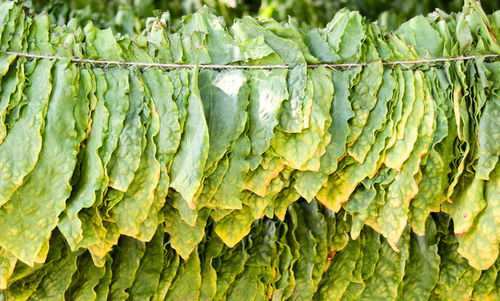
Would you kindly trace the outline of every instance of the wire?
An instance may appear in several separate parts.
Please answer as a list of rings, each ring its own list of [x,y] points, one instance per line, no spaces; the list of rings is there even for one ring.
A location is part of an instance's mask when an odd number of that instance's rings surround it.
[[[14,55],[30,58],[34,58],[54,60],[67,60],[78,63],[89,63],[93,65],[103,65],[108,66],[113,65],[142,67],[146,69],[152,67],[156,67],[164,69],[171,69],[186,68],[193,69],[197,67],[204,69],[246,69],[250,70],[255,69],[288,69],[293,68],[287,65],[228,65],[206,64],[186,64],[164,63],[132,62],[109,60],[96,60],[47,55],[42,55],[9,51],[3,51],[5,54]],[[442,62],[474,60],[480,58],[487,59],[485,58],[496,59],[500,57],[498,54],[487,54],[485,55],[477,55],[454,57],[442,58],[396,61],[383,61],[381,65],[388,66],[392,66],[401,65],[405,66],[410,65],[422,65]],[[359,63],[339,63],[335,64],[325,63],[307,65],[307,68],[316,68],[320,67],[337,68],[349,68],[361,66],[367,66],[370,62],[361,62]]]

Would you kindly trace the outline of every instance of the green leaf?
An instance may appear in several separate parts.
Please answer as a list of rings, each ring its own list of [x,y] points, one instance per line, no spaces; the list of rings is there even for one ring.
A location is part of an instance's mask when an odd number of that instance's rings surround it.
[[[166,165],[171,161],[179,146],[181,138],[181,127],[178,118],[179,110],[173,99],[173,86],[167,75],[159,70],[150,69],[143,72],[143,78],[160,118],[160,131],[155,141],[157,146],[157,158],[161,163]]]
[[[155,232],[158,225],[163,221],[164,217],[161,211],[166,201],[170,180],[167,173],[165,166],[161,166],[160,175],[154,194],[153,202],[149,209],[146,219],[139,225],[138,231],[136,236],[138,240],[147,241],[151,240]]]
[[[109,293],[109,289],[112,279],[112,264],[113,260],[109,255],[106,259],[104,269],[105,267],[105,274],[100,280],[95,289],[96,297],[96,301],[102,301],[107,300],[107,298]]]
[[[357,68],[345,71],[340,71],[336,70],[332,71],[332,76],[335,93],[330,113],[332,121],[328,131],[331,136],[331,140],[326,147],[325,153],[320,159],[320,166],[319,171],[315,172],[311,171],[299,171],[294,174],[296,181],[294,187],[304,199],[311,200],[317,194],[321,187],[327,180],[327,176],[335,171],[337,167],[339,159],[345,154],[346,148],[346,141],[349,130],[348,127],[348,120],[354,116],[348,98],[349,94],[349,90],[356,76],[359,74],[360,68]]]
[[[5,7],[3,7],[7,16],[4,16],[2,29],[2,33],[1,42],[3,46],[2,50],[5,50],[9,45],[14,35],[15,30],[18,23],[23,23],[23,16],[19,14],[21,14],[21,8],[17,5],[13,6],[9,4],[5,4]],[[20,41],[15,41],[18,42]]]
[[[301,202],[300,204],[303,211],[305,222],[307,226],[311,231],[317,243],[316,248],[316,255],[314,259],[314,267],[312,275],[314,292],[316,291],[326,265],[325,257],[327,259],[328,251],[327,230],[327,226],[326,221],[318,206],[317,200],[314,200],[309,203]]]
[[[377,133],[376,140],[373,146],[370,150],[362,164],[355,162],[346,166],[338,172],[331,175],[316,196],[316,197],[324,206],[333,211],[338,212],[343,204],[346,203],[358,184],[367,177],[376,173],[379,165],[379,158],[385,147],[386,139],[392,134],[392,125],[390,120],[385,126],[381,132]]]
[[[156,290],[152,296],[151,300],[155,301],[164,300],[170,286],[176,274],[180,262],[180,258],[177,253],[170,248],[166,247],[163,253],[163,264],[162,269]]]
[[[377,93],[383,80],[383,68],[381,62],[375,62],[367,65],[361,72],[359,82],[354,86],[354,90],[350,97],[351,106],[354,114],[353,118],[349,120],[349,133],[347,139],[348,144],[354,143],[361,133],[368,119],[370,112],[376,104],[377,100]]]
[[[196,201],[196,208],[199,209],[210,205],[213,197],[222,183],[224,176],[227,172],[229,168],[229,159],[226,154],[218,163],[213,173],[205,179],[203,183],[203,187]]]
[[[290,186],[282,190],[278,196],[276,197],[274,206],[275,208],[275,214],[280,220],[284,220],[287,212],[287,207],[288,209],[289,205],[298,200],[300,196],[291,184]]]
[[[309,127],[296,134],[288,134],[279,130],[275,132],[275,136],[271,141],[271,145],[274,151],[281,157],[285,164],[295,169],[307,170],[308,169],[316,171],[320,166],[309,167],[306,162],[313,157],[321,141],[325,138],[325,133],[331,120],[329,115],[333,94],[333,86],[330,72],[322,66],[308,71],[308,78],[313,84],[313,102],[311,110],[310,121]]]
[[[418,130],[418,138],[412,151],[407,161],[402,165],[401,170],[396,176],[393,182],[389,185],[388,190],[387,198],[384,205],[379,210],[379,217],[376,226],[372,225],[376,230],[386,237],[389,243],[397,250],[396,244],[403,232],[407,224],[410,201],[414,198],[417,193],[418,189],[417,183],[414,177],[419,172],[421,159],[428,151],[433,138],[432,137],[435,127],[435,106],[433,101],[427,90],[425,89],[421,100],[417,97],[417,101],[423,101],[425,114]],[[422,78],[422,73],[416,73],[421,75],[416,77],[418,83]]]
[[[145,253],[145,245],[144,243],[129,237],[123,235],[114,251],[113,258],[114,258],[112,266],[112,280],[110,284],[108,299],[115,300],[125,300],[130,296],[127,290],[132,287],[135,275],[140,265],[140,262]]]
[[[88,23],[84,28],[85,40],[85,50],[90,59],[115,60],[121,60],[123,56],[122,50],[121,49],[114,37],[111,28],[101,30],[95,27],[92,23]]]
[[[0,249],[0,290],[3,290],[7,288],[8,281],[12,274],[14,270],[17,260],[17,258],[8,252],[3,249]]]
[[[362,46],[361,45],[365,37],[365,34],[362,22],[363,18],[358,12],[349,12],[340,10],[335,16],[325,27],[325,35],[328,42],[332,47],[342,62],[350,62],[359,59],[361,55],[360,50]]]
[[[32,84],[25,89],[26,98],[30,100],[18,121],[9,129],[9,133],[0,145],[0,168],[2,183],[0,186],[0,205],[7,203],[16,189],[24,182],[24,178],[32,171],[35,166],[42,148],[42,138],[46,123],[45,118],[49,101],[50,94],[52,90],[51,77],[51,70],[54,63],[50,61],[31,62],[27,67],[26,74]]]
[[[395,131],[387,145],[387,149],[393,147],[396,141],[404,138],[404,133],[407,122],[409,117],[412,113],[416,98],[415,95],[415,76],[414,72],[408,70],[402,71],[399,69],[397,73],[398,75],[399,86],[398,93],[398,100],[395,106],[392,118],[395,127]]]
[[[276,230],[275,225],[271,220],[257,222],[253,228],[252,234],[248,238],[248,247],[247,251],[249,255],[248,259],[245,264],[245,268],[237,277],[228,290],[227,295],[227,299],[232,300],[240,300],[243,298],[251,300],[257,299],[262,300],[267,299],[268,289],[274,279],[275,272],[274,261],[276,254]]]
[[[246,189],[259,196],[264,197],[267,195],[268,188],[272,180],[278,177],[280,173],[285,167],[284,163],[279,158],[271,156],[267,156],[263,158],[266,162],[265,166],[261,165],[256,169],[247,175],[245,181],[245,189]]]
[[[194,209],[194,196],[201,184],[203,172],[208,155],[209,139],[207,126],[200,94],[198,87],[198,74],[196,69],[190,77],[190,89],[191,93],[188,98],[187,115],[179,148],[173,160],[170,172],[171,182],[170,186],[180,193],[187,202],[190,207]]]
[[[222,240],[227,246],[232,247],[234,246],[250,232],[252,221],[253,223],[254,219],[251,208],[245,205],[243,205],[242,209],[233,211],[216,223],[215,232]]]
[[[115,67],[112,67],[105,72],[105,76],[107,85],[105,90],[104,99],[105,106],[109,113],[108,125],[106,134],[103,145],[99,150],[99,155],[106,170],[106,186],[109,180],[108,173],[108,165],[117,146],[119,138],[124,126],[124,122],[129,106],[129,97],[128,95],[130,91],[129,82],[129,70]]]
[[[440,211],[440,206],[446,199],[445,190],[449,184],[448,179],[448,175],[453,154],[453,144],[456,137],[456,129],[452,124],[451,105],[447,100],[450,86],[448,81],[444,76],[444,71],[434,71],[426,72],[426,76],[430,81],[433,96],[438,105],[436,109],[436,129],[433,142],[426,159],[424,165],[421,169],[422,175],[422,180],[420,181],[417,194],[410,204],[409,219],[411,223],[413,231],[419,235],[424,235],[425,229],[425,221],[431,212]]]
[[[402,300],[428,300],[438,280],[439,274],[439,267],[441,260],[438,253],[438,242],[435,237],[436,235],[436,227],[432,218],[428,218],[426,225],[426,232],[425,236],[418,236],[411,232],[410,241],[410,256],[407,264],[405,268],[405,274],[400,292],[403,294],[397,297]]]
[[[210,209],[204,209],[200,211],[193,226],[186,223],[177,212],[175,209],[167,207],[165,210],[165,232],[170,234],[171,245],[183,259],[187,260],[192,252],[196,249],[196,247],[202,240],[204,236],[206,223],[210,213]]]
[[[189,86],[190,88],[189,75],[189,71],[183,69],[176,72],[170,72],[166,73],[169,77],[172,83],[174,88],[172,92],[173,94],[173,98],[177,106],[178,112],[178,119],[181,132],[184,127],[185,121],[187,117],[187,110],[188,98],[190,93]],[[153,98],[155,98],[155,92],[151,91]],[[180,139],[179,141],[176,143],[180,143]],[[182,133],[179,133],[180,136]]]
[[[365,243],[365,237],[363,232],[358,239],[362,247],[362,249],[357,258],[354,270],[352,272],[352,277],[350,282],[346,289],[344,294],[342,296],[342,300],[354,300],[358,298],[362,293],[365,287],[362,275],[362,269],[364,265],[365,261],[364,256],[364,249],[366,248]]]
[[[179,31],[183,34],[187,35],[196,32],[202,32],[207,33],[206,40],[206,44],[211,59],[211,63],[216,64],[222,64],[222,65],[241,60],[242,56],[241,51],[227,30],[224,23],[216,16],[209,11],[207,7],[202,9],[191,15],[186,16],[183,20],[182,25]],[[220,47],[220,45],[224,45],[224,47]]]
[[[357,161],[363,163],[371,147],[375,141],[375,133],[381,129],[387,120],[387,115],[389,110],[388,106],[389,102],[393,99],[393,95],[397,96],[394,92],[397,83],[393,75],[391,70],[384,71],[382,82],[377,95],[377,102],[374,107],[369,113],[369,115],[365,125],[360,135],[353,144],[348,147],[347,153]]]
[[[375,271],[379,258],[379,252],[381,244],[381,240],[379,234],[368,227],[365,227],[363,231],[365,240],[363,251],[363,265],[361,269],[362,277],[364,280],[371,277]]]
[[[147,39],[149,43],[149,52],[152,57],[155,53],[159,60],[163,62],[172,62],[171,44],[168,38],[167,33],[164,29],[169,20],[166,18],[170,17],[168,13],[164,13],[160,18],[149,20],[148,19],[146,23]]]
[[[58,224],[58,228],[65,237],[72,250],[76,250],[78,245],[83,239],[82,222],[78,215],[83,208],[87,208],[93,205],[96,200],[96,193],[101,188],[104,177],[104,170],[101,159],[99,156],[99,150],[103,144],[104,138],[108,129],[108,123],[109,113],[105,106],[103,101],[98,101],[94,110],[91,115],[92,125],[92,129],[86,141],[86,145],[83,151],[80,167],[80,176],[77,182],[73,184],[73,188],[71,196],[66,202],[66,209],[61,215]],[[102,100],[103,95],[107,88],[104,73],[99,69],[94,70],[96,90],[96,97]]]
[[[69,197],[71,189],[70,181],[76,162],[77,149],[79,142],[76,135],[75,126],[76,121],[73,116],[73,111],[77,101],[75,88],[73,84],[77,77],[76,67],[68,65],[67,62],[59,62],[55,64],[54,75],[55,84],[47,113],[46,127],[43,136],[43,143],[40,153],[40,158],[31,172],[24,180],[10,201],[0,208],[0,227],[8,230],[9,234],[0,239],[1,246],[27,264],[33,265],[34,258],[45,242],[49,239],[51,231],[56,227],[59,214],[65,209],[65,200]],[[37,202],[33,202],[36,198]]]
[[[200,259],[197,251],[195,250],[191,255],[187,261],[183,261],[179,267],[177,274],[171,286],[170,286],[167,294],[165,300],[194,300],[198,299],[200,295],[201,280],[201,274]]]
[[[164,232],[163,227],[160,226],[150,242],[146,243],[144,255],[141,259],[139,267],[134,276],[134,281],[131,287],[127,291],[129,294],[131,299],[136,300],[149,300],[157,290],[163,267],[164,254],[163,245]]]
[[[299,45],[291,39],[278,36],[277,34],[265,28],[255,20],[249,17],[245,17],[232,25],[231,30],[235,36],[242,40],[246,40],[263,35],[267,45],[274,50],[287,66],[291,66],[287,75],[287,85],[290,92],[290,97],[287,97],[279,113],[279,128],[285,132],[290,133],[298,133],[308,126],[309,115],[306,109],[311,104],[310,85],[307,80],[307,71],[304,56],[300,49]]]
[[[204,254],[204,259],[202,263],[202,281],[200,289],[200,300],[213,300],[217,292],[217,272],[214,266],[216,262],[218,256],[220,256],[224,246],[223,242],[216,236],[210,236],[202,247],[202,251],[200,253]]]
[[[410,46],[415,46],[415,50],[421,57],[428,58],[434,58],[443,56],[443,41],[438,32],[426,18],[420,15],[415,17],[404,23],[398,28],[397,33],[400,34],[405,43]]]
[[[118,140],[116,148],[107,166],[107,173],[109,178],[109,182],[108,186],[119,191],[126,192],[133,180],[135,174],[139,167],[141,156],[144,150],[146,130],[141,121],[140,114],[145,103],[144,98],[145,91],[143,82],[139,79],[135,70],[129,72],[129,91],[128,95],[129,101],[129,106],[125,116],[123,127]]]
[[[466,259],[461,256],[457,251],[458,245],[456,238],[452,233],[445,233],[440,242],[438,251],[441,259],[439,279],[433,291],[430,300],[437,300],[449,299],[458,300],[470,300],[471,295],[474,288],[474,284],[481,274],[481,272],[469,266]]]
[[[498,273],[497,264],[492,266],[487,270],[482,272],[481,277],[477,281],[474,286],[472,298],[476,300],[488,300],[488,298],[495,299],[498,295],[495,296],[495,292],[494,291],[496,287],[496,281]],[[497,261],[498,263],[498,258]]]
[[[277,274],[273,283],[272,300],[282,300],[290,297],[293,291],[295,284],[295,278],[293,272],[293,265],[296,261],[296,259],[292,253],[292,247],[288,246],[288,225],[285,223],[279,223],[276,227],[276,232],[279,239],[277,242],[277,255],[276,272]]]
[[[412,94],[413,90],[409,90],[407,95],[405,94],[404,98],[410,97],[414,99],[412,111],[406,109],[403,103],[403,113],[402,120],[398,123],[396,133],[396,140],[394,145],[387,150],[384,164],[388,167],[399,171],[405,161],[409,158],[411,153],[415,147],[419,132],[419,128],[424,117],[424,100],[426,96],[424,93],[424,81],[421,73],[416,73],[414,78],[415,94]],[[405,124],[405,118],[408,114],[407,121]],[[411,82],[407,84],[411,85]]]
[[[30,296],[30,300],[65,300],[65,292],[70,285],[73,274],[76,272],[77,268],[76,262],[77,256],[64,244],[60,260],[55,261],[42,279],[35,292]]]
[[[318,253],[318,245],[319,241],[313,236],[313,232],[307,226],[303,212],[298,203],[294,203],[289,210],[293,209],[296,213],[297,223],[297,227],[294,231],[295,237],[300,246],[299,253],[300,255],[293,268],[293,272],[295,277],[295,286],[293,292],[292,299],[297,300],[306,300],[312,298],[316,289],[313,278],[315,263],[315,259]]]
[[[3,35],[4,27],[7,23],[8,23],[10,15],[10,11],[11,11],[15,4],[15,2],[5,2],[1,4],[0,9],[1,14],[0,15],[0,23],[2,26],[2,30],[0,30],[0,34],[2,35],[2,40],[4,37],[4,33]]]
[[[398,245],[401,252],[395,252],[392,248],[388,241],[384,240],[379,251],[379,259],[375,268],[373,275],[365,281],[366,286],[358,300],[372,300],[375,298],[381,298],[385,300],[396,300],[399,286],[403,279],[407,259],[409,255],[409,231],[406,231]]]
[[[494,93],[491,99],[487,100],[484,109],[484,111],[479,122],[479,131],[478,135],[479,151],[479,158],[476,169],[476,177],[480,179],[487,180],[489,179],[489,175],[497,163],[500,155],[500,141],[494,137],[500,136],[499,130],[500,114],[500,99],[498,93]],[[492,73],[498,76],[498,64],[488,64],[486,66],[492,69]],[[500,83],[500,79],[495,76],[494,80],[496,81],[497,85]]]
[[[466,234],[458,238],[459,244],[458,252],[469,261],[469,264],[476,269],[485,270],[492,266],[498,256],[499,251],[500,233],[499,227],[500,223],[500,201],[498,197],[500,190],[500,168],[498,167],[490,174],[490,181],[486,182],[484,189],[484,197],[486,202],[486,206],[483,210],[477,217],[474,223]]]
[[[251,151],[250,155],[251,169],[254,170],[260,163],[262,154],[269,148],[271,139],[274,137],[273,131],[278,123],[277,114],[283,100],[288,98],[288,92],[286,88],[286,80],[287,70],[274,69],[270,71],[260,70],[253,70],[249,72],[250,78],[249,82],[250,92],[248,119],[249,127],[247,134],[251,144]]]
[[[146,145],[139,164],[136,174],[124,195],[122,199],[113,207],[109,213],[120,229],[120,233],[131,236],[137,236],[140,224],[145,220],[154,200],[155,192],[160,176],[160,164],[155,156],[156,152],[156,147],[154,140],[159,131],[160,125],[160,120],[157,111],[152,102],[148,102],[151,107],[150,124],[146,134]]]
[[[64,300],[64,292],[68,287],[70,283],[72,275],[76,268],[76,256],[70,252],[59,233],[55,232],[50,240],[51,250],[46,254],[47,258],[44,265],[36,265],[31,267],[19,262],[13,272],[8,288],[4,293],[7,298],[17,300],[26,300],[33,295],[41,297],[48,293],[54,299]],[[64,279],[58,279],[59,271]],[[44,286],[37,291],[39,285]]]
[[[240,70],[231,70],[216,72],[207,70],[200,73],[199,82],[201,95],[208,128],[209,138],[209,150],[205,170],[209,171],[213,169],[218,161],[224,156],[224,154],[232,149],[236,140],[244,132],[247,121],[247,111],[249,92],[246,74]]]
[[[450,203],[443,204],[443,211],[449,212],[452,217],[454,225],[454,231],[457,236],[461,236],[467,232],[474,224],[475,219],[486,206],[486,201],[484,198],[484,191],[485,181],[474,178],[472,179],[463,177],[457,186],[451,198],[453,204],[448,204]]]
[[[0,145],[5,138],[7,134],[7,129],[5,123],[5,119],[9,108],[11,104],[15,104],[16,100],[15,99],[17,95],[13,95],[19,82],[23,82],[24,76],[24,68],[23,59],[18,59],[14,65],[15,55],[0,55],[0,80],[3,82],[0,97]],[[18,94],[19,98],[22,96]],[[13,100],[10,100],[12,96]]]
[[[339,300],[341,299],[351,280],[353,271],[355,267],[357,259],[361,250],[360,240],[354,240],[349,242],[343,250],[335,254],[335,256],[329,263],[329,265],[323,276],[318,289],[314,297],[320,300]]]
[[[223,178],[221,183],[214,195],[210,203],[209,207],[221,209],[242,209],[242,200],[243,198],[242,193],[244,190],[245,183],[244,176],[248,172],[250,165],[246,159],[250,151],[250,142],[246,135],[242,135],[236,140],[234,148],[229,157],[229,167]]]
[[[89,253],[86,252],[82,255],[78,256],[77,260],[76,271],[71,280],[71,285],[65,293],[65,299],[78,300],[96,300],[97,296],[95,289],[101,280],[106,274],[106,267],[97,267],[95,266]]]
[[[244,249],[243,244],[239,244],[230,249],[226,248],[222,251],[220,256],[218,260],[220,260],[220,264],[217,270],[217,285],[216,294],[214,299],[218,300],[225,296],[230,286],[235,280],[235,279],[243,270],[246,262],[248,258],[248,254]]]

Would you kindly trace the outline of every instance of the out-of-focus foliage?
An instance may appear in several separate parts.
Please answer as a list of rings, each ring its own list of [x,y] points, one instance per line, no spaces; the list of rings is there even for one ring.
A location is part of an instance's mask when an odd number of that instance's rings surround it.
[[[338,10],[345,8],[358,11],[370,21],[378,20],[382,28],[393,29],[406,20],[419,14],[426,14],[438,9],[450,12],[457,12],[462,8],[463,0],[300,0],[184,0],[110,0],[106,1],[92,0],[27,0],[25,4],[38,12],[48,11],[53,21],[58,24],[66,24],[70,18],[76,18],[81,26],[85,26],[87,21],[91,20],[100,27],[111,27],[115,32],[119,32],[132,34],[143,29],[145,20],[159,12],[169,11],[173,19],[177,20],[185,15],[193,13],[205,5],[213,9],[216,15],[223,17],[228,24],[232,24],[234,19],[247,15],[262,18],[272,18],[279,21],[286,21],[289,16],[300,22],[313,26],[323,26],[330,21]],[[500,2],[483,0],[482,5],[487,14],[500,9]]]

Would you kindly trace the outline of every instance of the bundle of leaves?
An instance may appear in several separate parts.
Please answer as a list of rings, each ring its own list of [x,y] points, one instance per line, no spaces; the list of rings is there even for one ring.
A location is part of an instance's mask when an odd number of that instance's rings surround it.
[[[91,19],[98,27],[110,27],[116,32],[133,34],[142,31],[146,18],[150,17],[157,12],[169,11],[173,19],[177,21],[187,14],[192,14],[204,6],[210,7],[219,16],[223,17],[226,23],[231,24],[237,18],[248,15],[260,18],[272,18],[278,21],[285,21],[290,17],[294,18],[299,22],[314,26],[323,26],[330,21],[338,10],[345,8],[352,10],[357,10],[365,17],[372,21],[378,20],[380,26],[390,29],[394,29],[401,23],[419,14],[428,14],[436,9],[440,9],[448,12],[458,12],[462,8],[463,0],[313,0],[172,0],[168,1],[156,0],[109,0],[105,1],[93,0],[27,0],[25,4],[37,12],[47,11],[55,24],[66,24],[71,18],[75,18],[82,27]],[[500,9],[500,3],[496,1],[483,1],[483,9],[489,13]]]
[[[341,9],[324,28],[305,27],[292,20],[286,23],[247,17],[236,19],[230,27],[206,8],[184,18],[173,31],[167,14],[146,20],[147,28],[142,35],[114,35],[111,29],[99,29],[90,23],[81,29],[75,19],[64,25],[53,25],[48,14],[33,15],[13,1],[0,5],[0,285],[8,299],[47,298],[107,298],[235,299],[259,298],[296,299],[370,298],[383,294],[388,299],[478,297],[496,294],[500,233],[500,63],[483,55],[500,54],[500,11],[486,16],[478,2],[467,0],[461,13],[446,14],[441,11],[411,19],[392,32],[386,32],[376,23],[367,23],[359,13]],[[152,63],[196,64],[201,67],[159,68]],[[355,63],[347,68],[329,68],[319,63]],[[212,65],[258,66],[254,68],[222,68]],[[115,62],[142,62],[135,65]]]
[[[16,265],[8,289],[3,292],[8,300],[54,300],[59,299],[78,300],[293,300],[496,300],[500,295],[500,259],[486,271],[474,269],[457,252],[458,244],[449,216],[442,214],[434,214],[426,222],[426,235],[419,236],[406,229],[398,245],[400,252],[394,252],[386,239],[366,226],[355,241],[349,237],[353,219],[343,210],[336,214],[317,203],[301,200],[290,205],[284,220],[264,218],[253,223],[250,234],[231,249],[213,232],[214,222],[208,222],[205,236],[186,261],[172,247],[172,242],[161,225],[150,241],[144,242],[122,235],[113,251],[106,255],[103,265],[95,266],[89,251],[72,252],[60,233],[54,232],[45,264],[35,264],[34,268],[23,264]]]

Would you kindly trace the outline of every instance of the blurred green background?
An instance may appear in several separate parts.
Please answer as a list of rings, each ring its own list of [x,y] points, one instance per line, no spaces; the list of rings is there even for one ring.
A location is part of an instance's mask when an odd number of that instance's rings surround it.
[[[116,32],[132,34],[141,31],[147,18],[168,10],[174,22],[183,16],[194,12],[204,5],[213,8],[217,14],[225,19],[227,24],[231,24],[234,18],[249,15],[261,18],[273,18],[280,21],[286,20],[289,16],[296,19],[300,22],[319,27],[325,25],[339,9],[345,7],[352,10],[357,10],[370,21],[378,20],[380,24],[390,30],[402,22],[418,14],[426,14],[438,8],[448,12],[458,11],[462,8],[463,0],[264,0],[260,1],[252,0],[172,0],[168,1],[164,0],[29,0],[24,3],[37,12],[48,11],[53,21],[58,24],[67,23],[69,19],[74,18],[83,26],[90,20],[100,27],[111,27]],[[482,5],[485,11],[489,13],[500,8],[500,1],[494,0],[487,1],[483,0]]]

